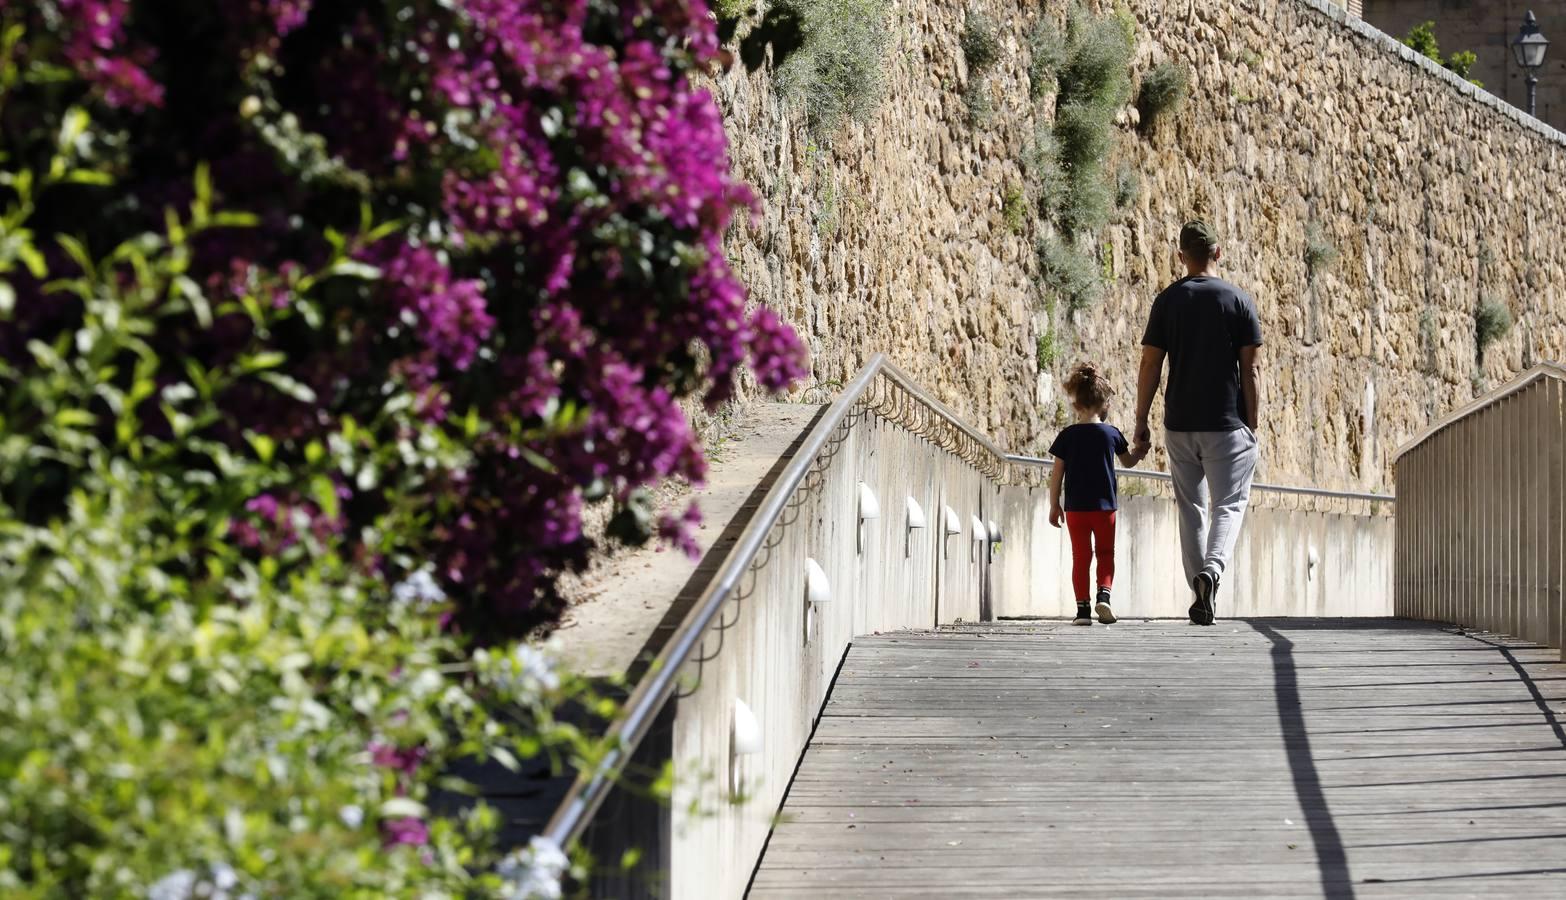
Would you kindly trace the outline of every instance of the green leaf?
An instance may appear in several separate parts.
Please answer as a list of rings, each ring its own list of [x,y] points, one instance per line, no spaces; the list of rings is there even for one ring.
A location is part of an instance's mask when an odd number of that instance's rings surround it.
[[[291,377],[278,372],[266,371],[258,374],[258,378],[265,382],[284,394],[302,403],[315,403],[316,395],[312,389]]]
[[[41,253],[33,245],[26,243],[18,244],[15,249],[18,257],[35,279],[45,279],[48,274],[47,262]]]
[[[193,221],[197,224],[205,224],[210,214],[212,199],[212,184],[209,165],[205,162],[201,162],[197,166],[194,179],[195,185],[195,197],[191,208]]]
[[[264,464],[270,464],[274,458],[276,447],[276,443],[274,439],[266,435],[253,432],[245,432],[247,440],[255,451],[258,459]]]
[[[213,322],[213,315],[211,306],[199,285],[188,276],[181,274],[174,278],[171,286],[178,295],[184,299],[196,317],[199,325],[203,328],[209,328]]]
[[[259,224],[259,219],[254,213],[235,211],[225,211],[215,214],[211,219],[211,224],[216,227],[231,227],[246,228],[253,227]]]
[[[547,473],[554,474],[557,470],[553,463],[538,453],[524,446],[520,448],[520,453],[525,460],[537,468]]]
[[[9,318],[14,311],[16,298],[15,291],[8,281],[0,281],[0,318]]]
[[[57,412],[54,417],[54,421],[57,426],[64,428],[89,427],[96,423],[96,417],[88,411],[79,409],[64,409]]]
[[[329,276],[339,276],[357,278],[365,280],[378,280],[382,272],[376,267],[358,261],[345,259],[334,263],[325,273]]]
[[[259,353],[246,355],[240,358],[240,366],[242,371],[247,373],[276,368],[286,362],[287,357],[284,353],[277,351],[264,351]]]
[[[108,186],[114,183],[113,176],[109,173],[96,170],[78,169],[70,172],[64,176],[63,181],[67,183],[101,186]]]
[[[86,131],[90,123],[90,115],[80,107],[71,107],[63,116],[58,144],[60,148],[65,149],[73,148],[78,140]]]
[[[322,475],[318,475],[311,479],[311,491],[314,499],[325,517],[332,520],[337,519],[340,513],[339,499],[336,486],[330,479]]]

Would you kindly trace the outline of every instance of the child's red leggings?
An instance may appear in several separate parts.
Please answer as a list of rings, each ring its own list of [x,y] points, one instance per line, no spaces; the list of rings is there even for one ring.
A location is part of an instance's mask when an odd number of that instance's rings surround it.
[[[1065,520],[1071,543],[1073,560],[1072,583],[1078,602],[1091,601],[1089,570],[1091,557],[1097,554],[1097,583],[1100,588],[1111,589],[1114,581],[1116,515],[1115,511],[1066,511]]]

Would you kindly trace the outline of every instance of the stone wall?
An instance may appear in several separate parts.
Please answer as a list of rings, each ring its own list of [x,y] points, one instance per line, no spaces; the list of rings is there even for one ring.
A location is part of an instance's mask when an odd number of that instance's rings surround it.
[[[817,146],[772,89],[769,74],[736,67],[717,79],[739,169],[757,188],[762,208],[756,224],[735,230],[730,254],[755,295],[782,310],[809,337],[816,380],[827,386],[850,377],[872,352],[883,351],[1009,448],[1036,452],[1047,445],[1062,412],[1054,382],[1078,359],[1106,364],[1119,389],[1110,420],[1129,429],[1139,337],[1150,298],[1177,274],[1172,241],[1183,219],[1207,216],[1226,236],[1224,273],[1256,296],[1266,332],[1262,479],[1377,490],[1391,486],[1391,456],[1400,442],[1436,415],[1541,358],[1566,357],[1565,138],[1436,67],[1323,0],[1121,0],[1139,22],[1134,70],[1173,60],[1191,70],[1191,97],[1175,117],[1144,136],[1125,109],[1113,156],[1141,174],[1140,197],[1097,238],[1109,286],[1102,302],[1075,313],[1049,312],[1049,291],[1038,284],[1033,240],[1049,226],[1032,220],[1017,233],[1004,221],[1003,197],[1026,178],[1020,161],[1038,119],[1052,117],[1052,102],[1028,100],[1026,33],[1038,15],[1063,21],[1068,3],[985,0],[977,5],[1003,24],[1003,59],[988,79],[995,111],[986,125],[967,125],[962,93],[968,74],[959,46],[964,6],[939,0],[894,1],[885,97],[869,120],[842,126],[827,147]],[[1507,303],[1517,324],[1479,360],[1473,314],[1483,296]],[[1311,274],[1305,262],[1311,224],[1339,251],[1335,264]],[[1050,371],[1035,362],[1036,338],[1053,327],[1063,348]]]

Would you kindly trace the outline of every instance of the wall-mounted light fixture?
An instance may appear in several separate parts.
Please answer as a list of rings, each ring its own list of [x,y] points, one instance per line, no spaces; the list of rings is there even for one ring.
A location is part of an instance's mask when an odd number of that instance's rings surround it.
[[[905,556],[911,556],[912,532],[916,529],[922,529],[926,527],[926,521],[924,512],[917,502],[911,496],[906,498]]]
[[[963,532],[959,516],[950,506],[943,506],[943,545],[946,557],[950,556],[949,543],[948,539]]]
[[[858,552],[863,553],[866,545],[866,521],[880,518],[880,510],[878,500],[874,492],[865,482],[861,481],[858,485],[858,509],[856,529],[856,548]]]
[[[816,629],[816,608],[818,604],[830,602],[831,598],[830,582],[821,566],[813,558],[806,558],[806,576],[804,604],[804,642],[808,644]]]
[[[731,747],[729,771],[729,785],[731,794],[737,796],[743,793],[743,769],[741,757],[760,753],[763,748],[763,735],[758,719],[747,704],[739,698],[734,698],[731,727]]]
[[[971,516],[971,522],[972,540],[970,545],[976,548],[983,548],[988,539],[987,531],[984,523],[976,516]],[[977,554],[977,549],[971,556],[976,561],[982,559]]]

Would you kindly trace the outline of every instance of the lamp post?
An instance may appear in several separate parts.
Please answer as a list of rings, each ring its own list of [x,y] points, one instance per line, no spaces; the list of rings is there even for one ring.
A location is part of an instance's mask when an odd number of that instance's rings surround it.
[[[1538,24],[1534,13],[1530,10],[1526,15],[1518,35],[1511,45],[1517,64],[1527,72],[1528,111],[1531,116],[1536,115],[1537,69],[1542,65],[1549,42],[1539,31]]]

